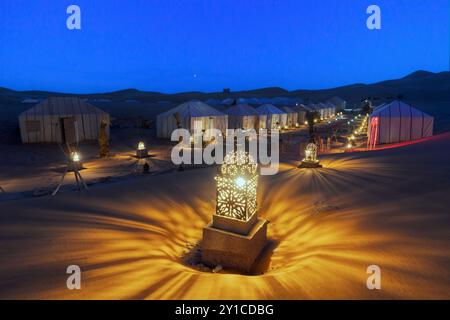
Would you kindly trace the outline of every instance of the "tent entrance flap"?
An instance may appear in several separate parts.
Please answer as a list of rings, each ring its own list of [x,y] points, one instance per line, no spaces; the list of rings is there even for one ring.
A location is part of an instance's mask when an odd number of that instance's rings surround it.
[[[74,117],[63,117],[65,118],[60,118],[60,123],[62,142],[65,143],[69,144],[73,144],[78,142],[78,138],[77,125],[76,121]]]

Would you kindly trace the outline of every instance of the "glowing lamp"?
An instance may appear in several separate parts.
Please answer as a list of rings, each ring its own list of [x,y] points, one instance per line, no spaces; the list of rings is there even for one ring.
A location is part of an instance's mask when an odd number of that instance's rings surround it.
[[[235,182],[236,186],[241,189],[244,187],[245,187],[246,183],[246,180],[244,178],[240,177],[238,177]]]
[[[136,156],[138,159],[147,158],[148,156],[148,151],[146,146],[144,142],[142,141],[141,140],[138,144],[138,146],[136,152]]]
[[[317,123],[318,121],[318,119],[314,119],[314,123]]]
[[[306,122],[305,120],[304,125],[308,125],[309,124],[307,120]]]
[[[213,267],[219,265],[249,272],[255,261],[267,243],[267,220],[258,217],[257,210],[257,189],[258,175],[256,162],[244,151],[236,151],[227,155],[218,173],[215,178],[217,187],[216,198],[216,206],[212,222],[203,229],[202,252],[202,262]]]
[[[304,154],[305,154],[304,158],[299,166],[299,168],[321,168],[322,166],[317,158],[317,147],[315,143],[309,143],[306,147]]]
[[[73,171],[75,172],[84,168],[81,162],[81,158],[79,153],[75,151],[73,152],[71,152],[68,163],[68,171]]]
[[[244,152],[235,152],[226,156],[221,168],[220,174],[216,176],[217,186],[217,192],[216,215],[232,219],[236,219],[244,221],[248,221],[256,211],[256,207],[257,171],[257,164]]]
[[[298,129],[299,125],[299,124],[298,121],[295,125],[295,127],[297,127]]]
[[[80,162],[80,156],[78,152],[72,152],[71,157],[72,161],[75,162]]]
[[[138,143],[138,150],[144,150],[145,148],[145,143],[141,141]]]

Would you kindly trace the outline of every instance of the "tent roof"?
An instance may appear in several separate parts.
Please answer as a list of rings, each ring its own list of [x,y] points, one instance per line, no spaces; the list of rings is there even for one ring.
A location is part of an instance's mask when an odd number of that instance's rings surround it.
[[[289,114],[290,113],[297,113],[297,111],[292,108],[294,107],[283,106],[285,107],[281,107],[281,111],[282,110]]]
[[[283,111],[271,104],[265,104],[257,108],[256,109],[259,114],[263,114],[267,115],[274,114],[285,114],[287,113]]]
[[[381,106],[374,111],[371,115],[371,117],[375,116],[386,117],[399,117],[403,115],[414,117],[433,117],[401,101],[396,100],[389,103]]]
[[[183,117],[198,117],[221,116],[225,116],[225,114],[215,109],[202,101],[193,100],[181,104],[176,107],[169,110],[160,114],[161,115],[169,116],[175,113],[179,113]]]
[[[20,116],[31,115],[61,115],[68,116],[76,114],[108,114],[100,109],[88,103],[84,100],[77,97],[50,97],[39,103],[33,107],[21,113]]]
[[[381,105],[376,106],[373,108],[373,112],[374,112],[382,108],[386,105],[386,103],[382,103]]]
[[[225,110],[225,113],[229,115],[241,116],[245,116],[258,115],[258,112],[252,107],[246,104],[240,104],[232,106]]]
[[[305,105],[302,104],[298,105],[297,105],[290,108],[297,112],[308,112],[309,110]]]

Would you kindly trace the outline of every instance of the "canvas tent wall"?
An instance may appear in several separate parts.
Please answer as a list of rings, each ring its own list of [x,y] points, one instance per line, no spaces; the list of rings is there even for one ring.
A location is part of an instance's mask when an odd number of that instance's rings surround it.
[[[257,112],[261,115],[265,115],[267,116],[266,123],[266,129],[277,129],[278,127],[282,127],[286,125],[287,121],[287,114],[273,105],[269,104],[266,104],[256,108]]]
[[[286,106],[281,108],[282,111],[286,112],[287,116],[287,127],[291,128],[295,127],[298,122],[298,114],[296,111],[289,107]]]
[[[328,102],[325,103],[325,104],[328,108],[328,117],[332,117],[336,115],[336,108],[332,103]]]
[[[225,112],[228,116],[228,128],[233,129],[242,129],[247,130],[252,129],[259,130],[260,127],[259,116],[258,112],[252,107],[248,105],[244,104],[240,104],[238,105],[234,105],[228,108]]]
[[[291,108],[295,111],[296,111],[298,116],[297,121],[301,125],[305,123],[306,119],[306,115],[308,111],[308,110],[303,104],[299,104],[301,105],[294,106]]]
[[[320,118],[320,120],[322,120],[326,118],[328,113],[327,112],[328,108],[325,104],[321,103],[320,103],[316,105],[316,110],[319,114]]]
[[[370,115],[368,123],[368,144],[370,148],[380,144],[396,143],[415,140],[434,135],[433,134],[434,118],[431,116],[401,101],[394,101],[376,110]]]
[[[200,101],[190,101],[181,104],[176,107],[158,115],[157,118],[157,137],[162,138],[171,138],[172,132],[177,129],[179,124],[181,128],[189,130],[192,135],[195,130],[217,129],[225,133],[225,132],[228,127],[228,116],[205,103]]]
[[[109,132],[110,118],[109,114],[90,104],[81,99],[74,97],[50,97],[28,110],[19,115],[19,122],[21,137],[23,143],[74,143],[78,141],[91,140],[97,139],[99,134],[101,123],[104,122],[106,126],[106,132],[109,137]]]
[[[268,128],[267,125],[268,120],[267,122],[267,120],[269,116],[264,114],[259,114],[258,112],[258,117],[259,121],[258,119],[259,127],[257,128],[262,129],[266,129]]]

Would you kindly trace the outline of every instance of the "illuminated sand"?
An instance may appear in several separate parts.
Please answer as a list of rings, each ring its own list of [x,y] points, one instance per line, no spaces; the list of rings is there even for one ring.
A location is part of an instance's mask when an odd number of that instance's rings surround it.
[[[89,195],[66,193],[59,196],[0,203],[0,298],[114,299],[290,299],[349,298],[353,299],[450,298],[450,134],[435,140],[402,148],[374,152],[333,155],[321,159],[324,170],[298,170],[296,162],[283,164],[279,175],[260,178],[260,215],[270,220],[267,235],[278,243],[271,256],[269,269],[264,275],[256,276],[204,273],[183,265],[179,259],[187,250],[187,243],[196,243],[201,239],[203,226],[210,220],[214,207],[214,180],[215,168],[192,170],[92,188]],[[65,268],[72,263],[82,268],[82,291],[68,291],[65,286]],[[372,264],[380,265],[382,272],[382,291],[366,290],[366,267]]]

